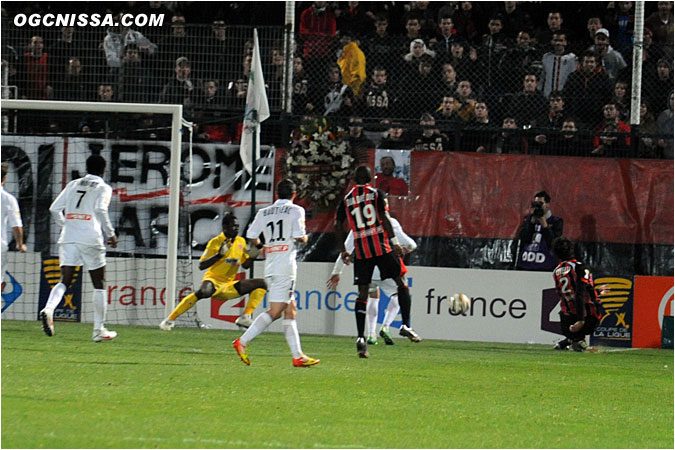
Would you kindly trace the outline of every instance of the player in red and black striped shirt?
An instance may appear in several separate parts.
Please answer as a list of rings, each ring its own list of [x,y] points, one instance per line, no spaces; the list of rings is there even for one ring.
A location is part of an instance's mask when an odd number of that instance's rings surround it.
[[[369,287],[375,265],[379,268],[382,280],[392,278],[396,283],[403,324],[398,333],[414,342],[421,342],[420,338],[410,327],[410,311],[411,303],[409,291],[402,278],[402,269],[400,257],[402,249],[396,238],[385,207],[385,194],[371,186],[372,175],[368,166],[358,166],[355,172],[355,185],[347,194],[337,208],[334,230],[341,247],[342,258],[347,265],[351,262],[351,256],[344,246],[344,224],[346,220],[354,234],[355,250],[356,257],[354,267],[354,284],[358,285],[359,293],[355,308],[358,337],[357,346],[359,357],[365,358],[369,356],[364,334]]]
[[[587,348],[585,336],[591,334],[597,326],[604,313],[604,309],[597,297],[592,274],[583,262],[576,260],[574,253],[574,243],[567,238],[561,237],[554,240],[552,245],[554,254],[562,261],[555,269],[553,273],[556,289],[561,301],[561,323],[562,333],[566,338],[558,342],[554,348],[558,350],[565,350],[571,345],[574,351],[583,351]],[[605,294],[608,290],[604,285],[600,287],[600,295]]]

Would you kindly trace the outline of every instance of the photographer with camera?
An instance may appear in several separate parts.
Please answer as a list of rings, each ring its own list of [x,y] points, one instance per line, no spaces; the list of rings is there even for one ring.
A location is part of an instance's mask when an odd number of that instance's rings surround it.
[[[525,216],[519,231],[519,243],[516,261],[516,267],[520,270],[550,271],[557,266],[557,260],[551,251],[552,240],[563,235],[563,219],[552,214],[550,207],[551,196],[545,191],[535,193],[531,206],[531,212]]]

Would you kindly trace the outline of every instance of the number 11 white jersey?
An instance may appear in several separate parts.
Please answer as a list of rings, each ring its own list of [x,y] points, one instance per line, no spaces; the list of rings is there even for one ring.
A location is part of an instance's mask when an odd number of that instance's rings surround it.
[[[302,238],[306,235],[305,222],[305,210],[288,199],[280,199],[270,206],[259,210],[246,235],[247,239],[256,239],[262,233],[265,239],[264,251],[265,255],[265,276],[279,275],[291,277],[295,279],[297,271],[296,257],[297,251],[295,239]]]

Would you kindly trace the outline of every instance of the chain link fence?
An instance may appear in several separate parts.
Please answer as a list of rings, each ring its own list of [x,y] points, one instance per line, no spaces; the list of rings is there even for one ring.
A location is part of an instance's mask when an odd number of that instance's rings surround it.
[[[505,2],[348,2],[298,2],[296,9],[296,26],[291,53],[285,50],[283,26],[258,26],[265,78],[272,116],[263,128],[263,141],[285,147],[291,131],[309,116],[323,116],[348,130],[349,140],[359,146],[403,149],[556,155],[673,158],[672,27],[669,35],[659,27],[659,14],[672,15],[672,3],[648,4],[643,61],[641,126],[638,134],[629,135],[633,12],[621,3],[591,7],[575,1],[563,11],[553,4]],[[252,26],[232,25],[219,18],[208,24],[186,23],[186,13],[167,14],[164,26],[140,28],[16,27],[8,16],[2,22],[3,96],[72,101],[112,101],[184,104],[186,119],[197,122],[196,140],[239,142],[252,49]],[[163,126],[140,116],[132,123],[110,124],[110,119],[94,121],[46,114],[42,122],[26,124],[16,117],[4,117],[4,131],[72,132],[117,137]],[[287,77],[293,77],[290,97],[284,88]],[[182,8],[200,8],[199,3],[186,3]]]

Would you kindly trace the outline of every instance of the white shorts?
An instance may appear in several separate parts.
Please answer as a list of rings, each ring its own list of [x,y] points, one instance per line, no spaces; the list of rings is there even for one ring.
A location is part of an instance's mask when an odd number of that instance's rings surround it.
[[[378,288],[382,290],[387,296],[391,297],[392,295],[397,294],[397,287],[396,282],[392,279],[388,279],[382,280],[372,279],[370,286],[370,292],[376,292]]]
[[[266,276],[265,280],[267,284],[267,300],[270,302],[282,302],[288,304],[295,299],[294,292],[294,288],[295,280],[287,276]]]
[[[106,265],[105,248],[94,246],[75,243],[64,243],[59,245],[59,262],[60,266],[85,266],[88,271],[95,270],[105,266]]]

